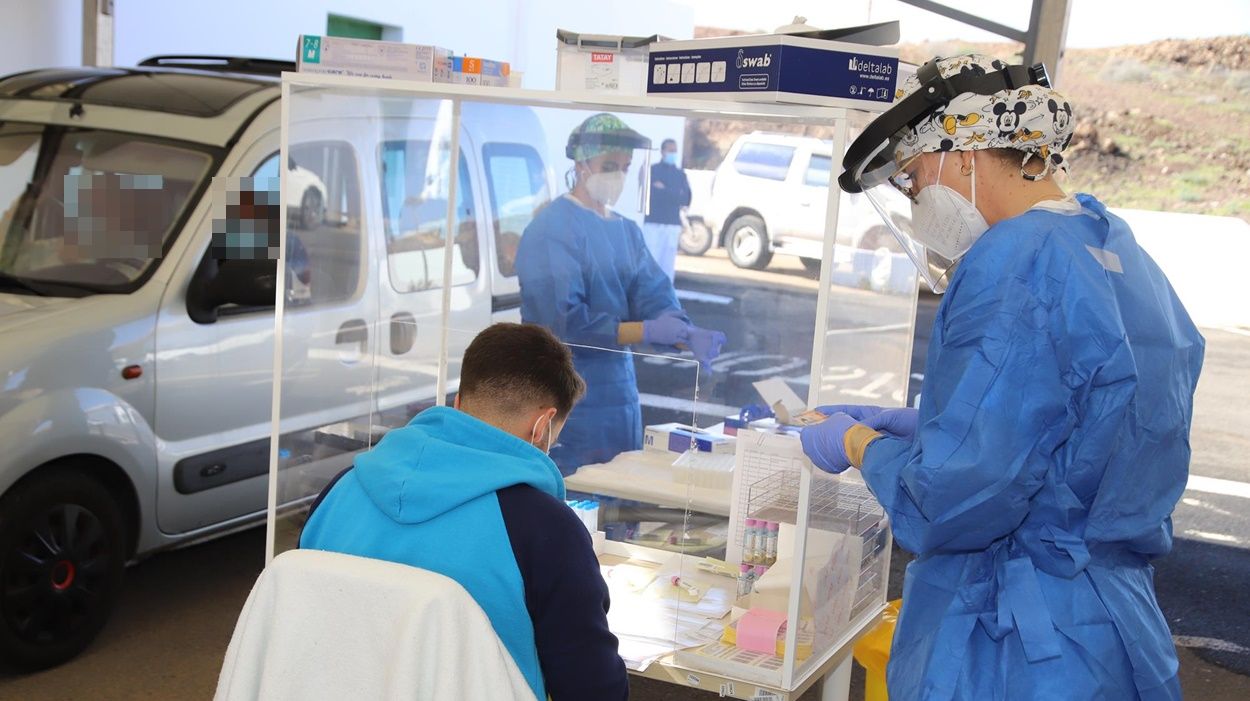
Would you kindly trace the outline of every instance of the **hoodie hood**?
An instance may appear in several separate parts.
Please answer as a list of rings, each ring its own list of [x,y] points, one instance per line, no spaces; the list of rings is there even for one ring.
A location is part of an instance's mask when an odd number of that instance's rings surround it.
[[[425,522],[482,496],[510,486],[526,484],[562,500],[566,497],[564,483],[558,469],[548,456],[530,444],[461,411],[448,407],[433,407],[417,415],[407,426],[391,431],[371,450],[356,457],[354,473],[369,498],[395,522],[408,524]]]

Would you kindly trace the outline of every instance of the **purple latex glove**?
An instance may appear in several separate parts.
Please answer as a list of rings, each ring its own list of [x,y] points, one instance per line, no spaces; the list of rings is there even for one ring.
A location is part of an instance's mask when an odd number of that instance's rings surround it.
[[[643,339],[646,344],[674,346],[689,343],[691,326],[684,312],[680,310],[669,310],[664,312],[657,318],[643,322]]]
[[[918,424],[918,410],[911,408],[891,408],[882,410],[878,413],[863,420],[862,423],[873,429],[904,440],[914,440]]]
[[[833,414],[821,423],[805,427],[801,433],[801,441],[804,452],[814,465],[827,472],[838,474],[852,466],[845,451],[845,433],[857,423],[849,414],[839,412]]]
[[[704,370],[711,372],[711,362],[719,356],[727,338],[725,334],[719,331],[703,329],[692,325],[689,329],[689,337],[687,344]]]
[[[840,405],[828,405],[816,407],[816,411],[827,416],[831,416],[836,413],[844,413],[850,416],[857,421],[862,422],[885,411],[884,407],[869,405],[838,404]]]

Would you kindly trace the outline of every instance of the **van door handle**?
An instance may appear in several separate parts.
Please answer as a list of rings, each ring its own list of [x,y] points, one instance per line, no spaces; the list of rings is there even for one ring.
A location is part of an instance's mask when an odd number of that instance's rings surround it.
[[[417,324],[413,315],[405,311],[401,311],[392,316],[390,324],[390,349],[392,354],[398,356],[407,353],[414,345],[417,338]]]
[[[358,344],[361,355],[367,352],[368,334],[368,326],[364,320],[358,319],[350,319],[342,324],[337,331],[335,341],[335,345]]]

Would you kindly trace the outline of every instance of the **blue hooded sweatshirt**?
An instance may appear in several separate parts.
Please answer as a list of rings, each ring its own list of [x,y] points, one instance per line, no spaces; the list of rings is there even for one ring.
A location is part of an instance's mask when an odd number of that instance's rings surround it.
[[[300,539],[301,547],[374,558],[411,565],[448,576],[461,584],[482,608],[538,698],[628,698],[628,683],[615,638],[607,628],[608,597],[586,528],[564,503],[565,489],[559,470],[545,454],[526,442],[453,408],[437,407],[422,412],[405,427],[391,431],[373,449],[356,457],[354,466],[336,477],[315,503]]]

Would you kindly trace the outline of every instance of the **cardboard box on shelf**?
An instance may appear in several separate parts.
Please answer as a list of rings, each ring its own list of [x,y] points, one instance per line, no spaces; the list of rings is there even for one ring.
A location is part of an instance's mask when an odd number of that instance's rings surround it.
[[[510,63],[472,57],[451,57],[451,82],[456,84],[477,85],[483,85],[493,87],[509,87]]]
[[[667,41],[665,37],[654,35],[646,37],[588,34],[557,29],[557,91],[587,91],[641,96],[647,93],[648,48],[657,42]]]
[[[313,35],[301,35],[298,43],[297,72],[306,73],[431,82],[451,82],[452,74],[451,51],[435,46]]]
[[[845,107],[881,112],[893,103],[898,82],[899,64],[897,49],[785,34],[770,34],[674,41],[650,45],[648,94],[677,94],[755,102],[777,102]]]

